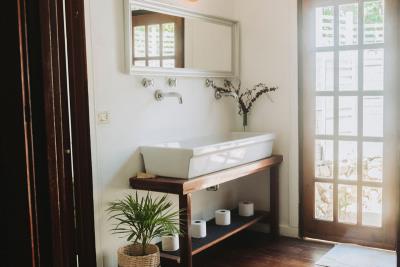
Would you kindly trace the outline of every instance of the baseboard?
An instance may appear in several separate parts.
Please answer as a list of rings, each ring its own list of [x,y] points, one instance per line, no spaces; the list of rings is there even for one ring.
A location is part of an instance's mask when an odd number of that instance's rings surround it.
[[[299,230],[297,227],[293,227],[288,225],[282,225],[281,223],[280,228],[280,235],[288,237],[298,238],[299,236]],[[270,227],[268,224],[258,223],[250,227],[250,229],[259,232],[266,233],[270,233]]]
[[[282,225],[281,223],[280,228],[280,235],[288,237],[298,238],[299,236],[299,231],[298,227],[294,227],[287,225]]]

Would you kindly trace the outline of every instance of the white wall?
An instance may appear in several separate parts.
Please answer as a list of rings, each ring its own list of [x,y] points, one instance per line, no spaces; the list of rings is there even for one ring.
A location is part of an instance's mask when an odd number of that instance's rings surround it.
[[[225,25],[219,25],[214,22],[208,22],[197,19],[185,19],[184,37],[185,68],[201,69],[213,71],[223,71],[228,72],[232,71],[232,30],[231,26]]]
[[[298,124],[297,39],[297,0],[253,0],[249,1],[235,0],[235,18],[241,22],[241,78],[243,87],[250,87],[259,82],[264,82],[269,85],[279,85],[279,90],[271,95],[274,100],[273,104],[265,97],[258,100],[249,116],[248,131],[270,131],[277,133],[277,139],[275,144],[274,153],[283,154],[284,161],[281,167],[280,210],[280,229],[282,234],[293,236],[298,236]],[[241,187],[240,196],[249,195],[257,195],[261,204],[268,196],[264,194],[264,187],[256,186],[264,181],[264,176],[256,179],[249,180],[248,187]],[[236,121],[238,128],[241,124],[241,118],[236,115]],[[259,191],[250,191],[255,189]]]
[[[237,111],[230,98],[215,102],[212,90],[204,87],[204,79],[192,78],[179,78],[176,90],[183,95],[184,105],[178,105],[176,99],[168,99],[159,103],[154,101],[153,96],[154,89],[145,89],[140,84],[141,77],[125,75],[124,64],[123,0],[85,0],[91,122],[91,136],[93,154],[94,194],[96,238],[96,248],[99,266],[116,266],[116,249],[126,242],[110,234],[110,226],[105,213],[106,203],[133,191],[129,189],[128,178],[143,170],[143,164],[138,151],[138,146],[162,141],[200,136],[241,129],[241,120],[234,115]],[[184,0],[163,0],[163,2],[177,5],[207,14],[239,19],[242,24],[242,78],[245,85],[250,86],[259,81],[280,86],[280,90],[273,96],[276,102],[272,104],[264,98],[255,105],[249,119],[249,130],[263,130],[276,132],[278,136],[275,153],[283,153],[285,161],[281,169],[281,232],[292,235],[297,234],[297,169],[297,77],[296,0],[253,0],[249,1],[237,0],[202,0],[194,3]],[[250,177],[237,182],[223,185],[218,192],[200,192],[194,195],[193,203],[194,219],[209,219],[216,208],[232,208],[238,199],[252,199],[260,208],[268,208],[267,194],[268,184],[264,173],[263,177]],[[109,124],[97,124],[95,115],[103,111],[111,112],[111,120]],[[167,89],[166,78],[155,78],[156,88]],[[176,203],[177,197],[172,195],[170,199]]]
[[[128,179],[144,168],[138,149],[139,145],[161,142],[168,140],[195,137],[230,131],[234,126],[233,107],[228,99],[217,102],[214,98],[213,90],[204,86],[205,79],[179,78],[176,90],[183,95],[184,105],[179,105],[176,99],[167,99],[162,102],[156,102],[153,97],[154,89],[143,88],[140,84],[141,77],[128,76],[124,71],[124,41],[123,0],[86,0],[86,21],[91,119],[91,135],[93,155],[95,222],[96,232],[96,247],[99,266],[116,266],[116,249],[126,242],[110,234],[110,226],[105,213],[106,203],[133,191],[129,189]],[[224,185],[219,192],[198,192],[193,197],[194,219],[210,219],[213,210],[224,207],[232,208],[236,198],[236,191],[235,183]],[[233,17],[233,6],[230,0],[202,0],[195,4],[179,1],[182,5],[200,12],[227,17]],[[111,119],[110,124],[96,124],[96,114],[103,111],[110,111]],[[156,88],[167,89],[166,78],[155,78]],[[178,197],[170,196],[175,203]]]

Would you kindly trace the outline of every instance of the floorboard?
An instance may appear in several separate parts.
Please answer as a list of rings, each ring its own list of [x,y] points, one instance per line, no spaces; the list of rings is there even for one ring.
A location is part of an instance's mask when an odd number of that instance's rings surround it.
[[[333,247],[333,245],[282,237],[277,240],[272,240],[268,234],[257,233],[252,231],[245,231],[230,238],[214,247],[194,256],[194,267],[286,267],[313,267],[316,261]],[[178,267],[178,265],[170,261],[162,260],[162,267]]]

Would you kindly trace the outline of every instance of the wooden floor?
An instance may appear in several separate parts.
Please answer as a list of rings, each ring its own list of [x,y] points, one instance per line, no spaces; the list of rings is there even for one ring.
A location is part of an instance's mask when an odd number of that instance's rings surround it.
[[[195,267],[287,267],[306,267],[313,266],[316,261],[333,247],[332,245],[282,237],[278,240],[272,241],[267,234],[256,233],[251,231],[244,231],[208,250],[193,257]],[[178,265],[168,262],[162,261],[162,267],[177,267]]]

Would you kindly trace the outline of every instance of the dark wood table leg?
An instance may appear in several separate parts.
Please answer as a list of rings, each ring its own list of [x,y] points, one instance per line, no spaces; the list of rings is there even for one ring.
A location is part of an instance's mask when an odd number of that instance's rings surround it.
[[[279,237],[279,166],[275,166],[270,168],[270,204],[271,226],[271,233],[274,239]]]
[[[191,223],[191,201],[192,197],[190,193],[186,195],[179,195],[179,209],[183,209],[185,210],[181,217],[182,221],[181,227],[183,234],[180,238],[179,244],[180,248],[180,265],[184,267],[192,267],[192,244],[190,235],[189,231],[189,227]]]

